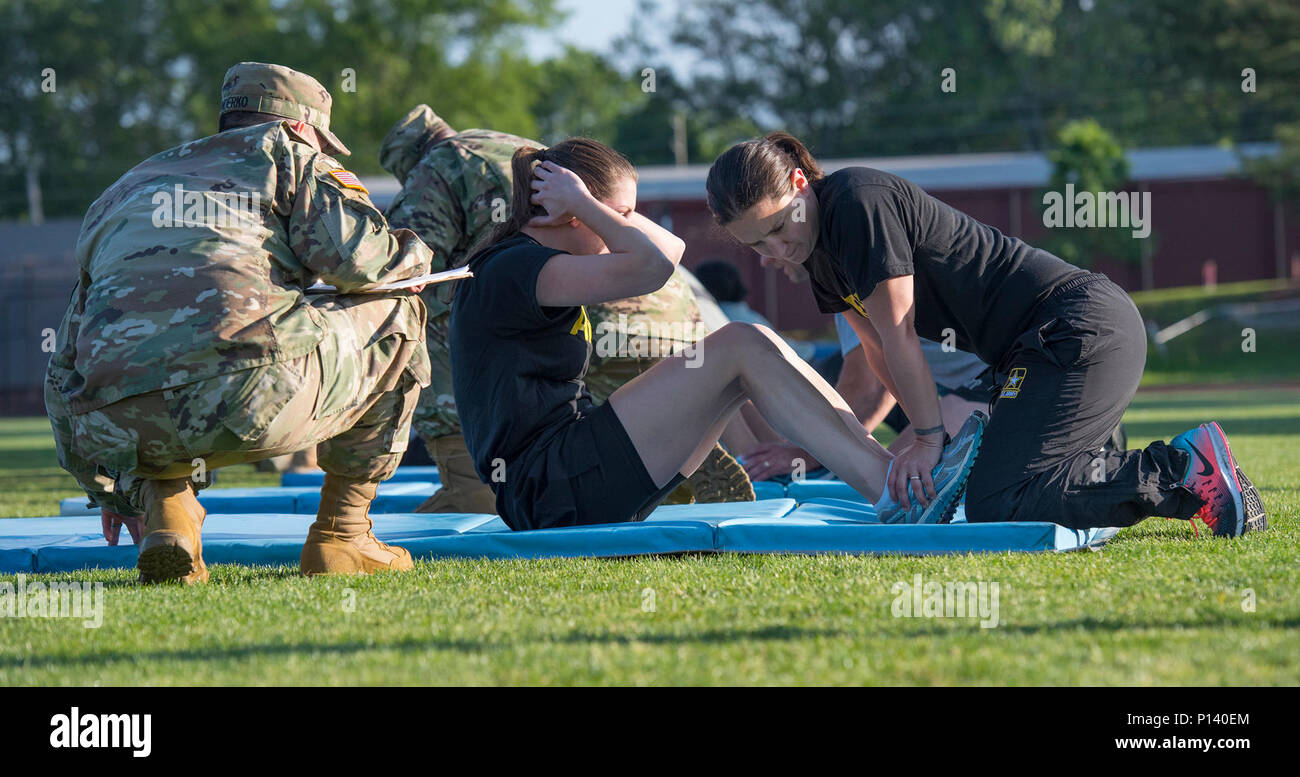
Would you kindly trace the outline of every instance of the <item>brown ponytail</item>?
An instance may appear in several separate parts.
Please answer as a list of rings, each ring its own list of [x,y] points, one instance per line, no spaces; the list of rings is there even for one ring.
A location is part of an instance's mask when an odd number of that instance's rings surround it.
[[[571,171],[580,177],[593,197],[601,201],[611,196],[620,182],[627,178],[637,179],[636,170],[627,158],[607,145],[589,138],[575,137],[566,140],[550,148],[520,147],[514,153],[511,160],[512,186],[510,216],[473,249],[473,253],[517,234],[535,217],[546,214],[544,208],[531,202],[534,165],[544,161],[550,161]]]
[[[797,168],[802,170],[809,181],[813,182],[824,178],[823,171],[807,148],[794,136],[784,132],[773,132],[760,139],[750,140],[734,145],[718,157],[710,168],[706,185],[708,205],[717,223],[724,225],[733,221],[760,200],[771,197],[780,197],[791,192],[790,174]]]

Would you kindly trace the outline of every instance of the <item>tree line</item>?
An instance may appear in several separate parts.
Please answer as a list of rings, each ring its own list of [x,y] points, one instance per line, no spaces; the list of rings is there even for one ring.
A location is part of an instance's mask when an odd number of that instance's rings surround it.
[[[335,96],[333,126],[355,152],[349,166],[364,174],[378,172],[377,149],[386,131],[413,104],[426,101],[455,127],[490,127],[551,142],[575,133],[600,137],[639,163],[707,162],[732,142],[777,127],[791,130],[826,157],[1055,149],[1080,144],[1077,120],[1088,119],[1103,133],[1093,145],[1130,147],[1280,140],[1289,151],[1258,174],[1284,196],[1295,193],[1300,142],[1300,4],[1273,0],[687,0],[674,4],[641,2],[622,39],[571,45],[544,61],[527,56],[524,32],[556,29],[563,12],[550,0],[0,0],[0,183],[0,219],[30,219],[36,194],[45,217],[80,215],[96,195],[137,161],[177,143],[216,131],[219,82],[229,64],[246,59],[278,62],[315,75]],[[695,63],[688,72],[671,64],[684,59]]]

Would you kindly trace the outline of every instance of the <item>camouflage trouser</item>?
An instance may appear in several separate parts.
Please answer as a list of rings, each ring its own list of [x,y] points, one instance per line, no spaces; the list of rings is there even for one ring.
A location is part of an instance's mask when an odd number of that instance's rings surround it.
[[[450,313],[445,311],[439,315],[430,317],[426,333],[426,340],[430,366],[430,382],[421,392],[413,421],[414,429],[429,448],[430,441],[441,437],[460,434],[460,425],[455,403],[449,349],[449,327]]]
[[[69,414],[60,394],[47,388],[47,403],[61,464],[75,475],[95,501],[113,511],[130,515],[143,513],[138,490],[144,479],[191,477],[198,489],[210,481],[202,473],[223,466],[256,461],[318,444],[319,465],[327,472],[355,479],[380,480],[390,477],[407,445],[411,420],[421,385],[428,383],[428,363],[423,342],[425,307],[414,294],[315,296],[311,300],[326,322],[327,334],[316,350],[301,357],[131,397],[83,414]]]

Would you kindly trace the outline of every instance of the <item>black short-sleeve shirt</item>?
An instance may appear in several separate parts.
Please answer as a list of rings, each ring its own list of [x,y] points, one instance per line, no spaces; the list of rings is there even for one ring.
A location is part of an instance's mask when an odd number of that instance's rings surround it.
[[[943,342],[948,328],[954,330],[956,348],[975,353],[987,364],[997,365],[1030,322],[1035,306],[1062,282],[1085,272],[1053,255],[1008,236],[938,200],[899,176],[870,168],[852,167],[839,170],[812,185],[819,207],[818,244],[806,264],[819,310],[829,314],[853,309],[865,316],[864,302],[882,280],[903,275],[914,275],[915,327],[920,337]]]
[[[454,392],[462,431],[480,477],[491,485],[495,459],[501,459],[513,472],[527,467],[534,453],[566,425],[588,412],[593,403],[584,383],[591,352],[591,327],[584,307],[545,307],[538,304],[536,293],[537,274],[551,257],[563,252],[542,245],[526,235],[517,235],[491,246],[472,258],[469,265],[475,276],[458,284],[451,313],[449,340]]]

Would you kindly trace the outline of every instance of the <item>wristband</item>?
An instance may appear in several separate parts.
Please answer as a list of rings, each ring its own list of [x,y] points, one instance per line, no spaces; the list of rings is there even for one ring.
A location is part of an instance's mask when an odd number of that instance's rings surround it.
[[[944,431],[944,426],[941,424],[936,426],[922,429],[916,429],[913,433],[917,436],[926,436],[936,434]]]

